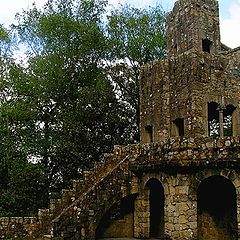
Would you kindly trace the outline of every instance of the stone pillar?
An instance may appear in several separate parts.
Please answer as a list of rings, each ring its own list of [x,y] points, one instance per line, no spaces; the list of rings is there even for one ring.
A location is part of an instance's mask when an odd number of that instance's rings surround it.
[[[209,131],[208,126],[209,128],[208,117],[208,103],[206,102],[204,102],[202,106],[202,113],[203,117],[202,120],[203,132],[204,132],[203,136],[208,137],[209,135]]]
[[[239,119],[240,114],[239,112],[239,108],[238,108],[233,112],[232,117],[232,128],[233,136],[239,136],[240,134],[240,128],[239,124],[240,126]]]
[[[169,185],[168,188],[168,195],[166,191],[165,198],[165,234],[174,240],[191,240],[196,239],[197,231],[197,204],[195,199],[189,199],[189,189],[190,179],[185,175],[178,174],[175,176],[170,176],[168,180]]]
[[[237,225],[236,234],[238,234],[238,239],[240,239],[240,186],[237,186],[236,191],[237,197],[236,201],[237,199]],[[239,179],[238,181],[237,181],[239,185],[240,183]]]
[[[220,109],[219,112],[219,121],[220,133],[220,137],[224,137],[224,133],[223,122],[223,117],[224,119],[223,114],[223,109]]]
[[[150,225],[150,207],[149,203],[148,198],[144,197],[140,197],[135,200],[134,220],[134,237],[137,238],[147,238],[149,237]]]

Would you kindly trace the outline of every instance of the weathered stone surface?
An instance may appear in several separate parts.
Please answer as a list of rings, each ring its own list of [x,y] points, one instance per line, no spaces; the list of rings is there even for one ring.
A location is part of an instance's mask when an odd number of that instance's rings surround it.
[[[240,48],[231,49],[220,43],[218,3],[214,0],[178,0],[168,18],[168,59],[149,63],[142,67],[140,87],[140,117],[141,143],[136,145],[122,146],[115,146],[113,153],[105,154],[101,162],[95,163],[93,171],[85,171],[83,179],[74,181],[72,188],[63,190],[61,199],[50,200],[50,209],[39,211],[38,219],[32,218],[0,218],[0,239],[32,239],[45,235],[41,239],[94,239],[103,237],[158,238],[169,240],[235,240],[239,238],[240,226],[240,66]],[[210,129],[209,125],[211,110],[210,103],[214,103],[216,107],[214,117],[220,119],[220,111],[231,116],[233,136],[209,137]],[[231,196],[225,202],[221,202],[224,196]],[[223,207],[218,209],[214,205]]]

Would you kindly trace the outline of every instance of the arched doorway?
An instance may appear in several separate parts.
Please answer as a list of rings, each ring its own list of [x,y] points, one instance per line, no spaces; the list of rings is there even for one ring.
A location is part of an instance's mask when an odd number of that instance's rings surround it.
[[[150,221],[149,236],[152,238],[164,238],[164,190],[161,183],[156,179],[151,179],[147,182],[146,186],[149,190],[149,194],[150,212]]]
[[[198,213],[198,240],[237,240],[237,212],[236,195],[236,191],[234,186],[231,181],[221,176],[212,176],[202,181],[198,189],[197,195]]]
[[[110,238],[133,238],[134,232],[134,202],[137,196],[137,194],[133,194],[127,196],[123,198],[118,202],[117,202],[109,209],[108,210],[101,219],[96,229],[95,235],[95,239]]]

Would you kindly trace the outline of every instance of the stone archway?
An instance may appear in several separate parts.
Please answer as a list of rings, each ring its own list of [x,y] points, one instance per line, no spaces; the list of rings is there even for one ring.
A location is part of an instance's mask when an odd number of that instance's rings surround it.
[[[234,186],[231,181],[224,177],[220,176],[212,176],[207,178],[202,181],[198,188],[197,194],[198,216],[198,240],[237,240],[237,209],[236,190]]]
[[[130,194],[132,195],[128,195],[117,202],[106,212],[100,221],[97,228],[96,229],[95,237],[96,239],[107,238],[133,238],[134,232],[134,203],[137,196],[137,194]]]
[[[157,179],[153,178],[154,179],[151,179],[147,182],[146,187],[148,189],[149,193],[149,203],[150,219],[149,224],[150,222],[149,231],[149,237],[154,238],[164,238],[164,190],[162,185]]]

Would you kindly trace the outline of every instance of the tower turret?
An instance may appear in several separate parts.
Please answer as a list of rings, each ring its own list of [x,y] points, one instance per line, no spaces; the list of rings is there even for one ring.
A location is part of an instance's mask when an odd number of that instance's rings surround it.
[[[213,54],[217,53],[220,48],[220,40],[219,17],[219,11],[218,2],[215,0],[180,0],[175,3],[175,5],[173,9],[168,16],[167,20],[168,28],[168,44],[169,56],[170,58],[175,57],[184,53],[197,52],[207,52]]]
[[[140,119],[141,142],[156,142],[165,140],[171,137],[179,137],[236,136],[240,136],[240,113],[239,109],[240,103],[239,85],[240,77],[238,73],[239,67],[240,52],[239,48],[231,50],[227,49],[223,51],[220,40],[219,19],[219,9],[217,0],[178,0],[167,18],[168,26],[168,59],[161,61],[152,62],[142,67],[142,71],[140,91],[140,110],[141,114]]]

